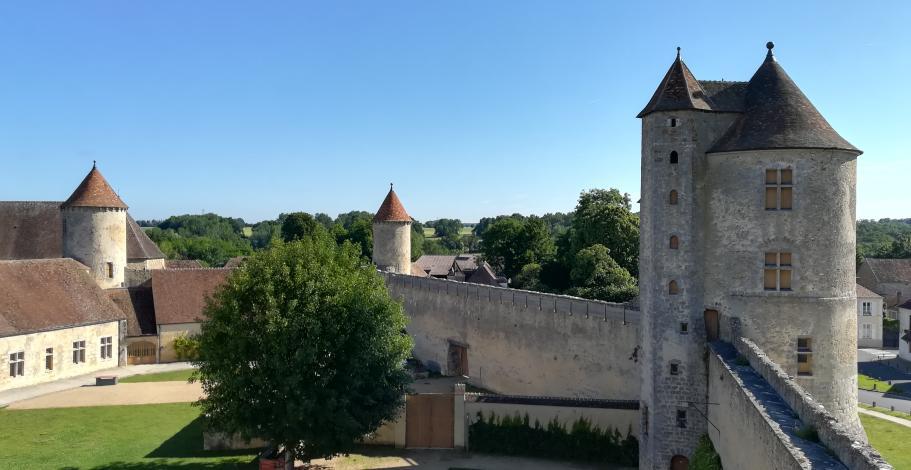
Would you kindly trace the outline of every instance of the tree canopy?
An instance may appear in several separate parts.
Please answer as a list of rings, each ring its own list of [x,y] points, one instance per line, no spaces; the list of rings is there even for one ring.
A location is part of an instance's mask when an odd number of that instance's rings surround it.
[[[323,457],[349,451],[357,440],[398,415],[410,378],[403,365],[413,344],[404,331],[407,321],[400,305],[391,299],[378,272],[362,265],[359,251],[350,243],[338,245],[326,234],[275,245],[248,258],[208,303],[199,339],[200,358],[198,376],[206,396],[198,402],[214,429],[264,438],[289,450],[302,459]]]
[[[485,260],[506,276],[511,278],[520,272],[523,266],[532,263],[540,263],[548,259],[553,255],[555,250],[553,240],[549,234],[545,225],[540,218],[532,216],[525,218],[516,218],[510,217],[497,220],[490,224],[486,229],[480,244]]]
[[[631,211],[631,201],[629,195],[620,193],[617,189],[594,189],[581,193],[573,218],[570,239],[573,253],[596,244],[609,248],[610,256],[622,267],[634,275],[638,275],[639,227],[639,217]]]

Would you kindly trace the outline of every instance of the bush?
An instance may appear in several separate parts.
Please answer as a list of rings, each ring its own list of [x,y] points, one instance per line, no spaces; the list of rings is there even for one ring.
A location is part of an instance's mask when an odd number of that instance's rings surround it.
[[[195,335],[191,336],[183,335],[174,338],[173,345],[177,358],[182,361],[195,361],[199,359],[199,340]]]
[[[703,435],[700,439],[697,448],[695,449],[690,467],[693,470],[723,470],[723,468],[720,457],[715,450],[711,441],[707,435]]]
[[[479,411],[477,421],[469,426],[469,446],[474,451],[568,460],[579,460],[593,462],[635,466],[638,462],[638,441],[629,431],[625,437],[617,430],[602,430],[583,417],[576,421],[568,428],[554,419],[544,427],[536,420],[532,426],[527,413],[523,418],[518,415],[498,417],[492,413],[487,418]]]

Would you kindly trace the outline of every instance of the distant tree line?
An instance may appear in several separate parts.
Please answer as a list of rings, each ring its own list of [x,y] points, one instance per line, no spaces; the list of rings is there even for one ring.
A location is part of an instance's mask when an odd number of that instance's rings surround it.
[[[860,220],[857,224],[857,250],[858,262],[865,258],[911,258],[911,219],[892,219],[886,218],[877,220]]]

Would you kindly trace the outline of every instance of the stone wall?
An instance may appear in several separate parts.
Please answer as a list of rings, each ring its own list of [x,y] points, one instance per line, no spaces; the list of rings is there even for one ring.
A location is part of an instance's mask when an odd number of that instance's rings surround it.
[[[110,322],[0,338],[0,390],[22,387],[90,373],[105,369],[117,367],[120,345],[120,321],[116,320]],[[11,377],[9,373],[10,354],[24,352],[24,376]],[[85,362],[76,364],[72,362],[73,352],[73,344],[77,341],[85,341]],[[103,337],[111,337],[113,357],[101,359],[100,339]],[[53,348],[53,369],[46,369],[46,348]]]
[[[71,207],[62,211],[63,221],[63,256],[75,259],[89,267],[91,274],[102,288],[124,287],[124,272],[127,264],[126,241],[126,211],[122,209],[111,209],[76,207]],[[108,272],[108,263],[112,263],[112,277]]]
[[[389,271],[401,274],[411,274],[411,222],[374,222],[373,227],[373,260],[380,271]]]
[[[159,337],[159,363],[166,363],[179,361],[173,346],[174,339],[180,336],[191,336],[201,333],[201,323],[181,323],[179,324],[164,324],[158,325]]]
[[[500,393],[639,400],[638,328],[639,312],[624,305],[446,280],[383,273],[392,297],[402,301],[410,320],[408,331],[415,341],[414,355],[430,367],[449,373],[450,344],[467,347],[469,382]]]

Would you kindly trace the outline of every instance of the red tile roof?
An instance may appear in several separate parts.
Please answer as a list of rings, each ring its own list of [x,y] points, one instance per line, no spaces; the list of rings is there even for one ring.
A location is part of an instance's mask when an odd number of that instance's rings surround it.
[[[0,261],[0,337],[11,336],[71,327],[102,323],[124,319],[125,315],[111,300],[90,275],[83,265],[69,258],[56,259]]]
[[[157,324],[196,323],[202,321],[207,298],[214,293],[217,288],[223,284],[232,270],[221,268],[206,268],[202,269],[166,269],[152,270],[152,286],[155,314]]]
[[[152,291],[151,287],[110,288],[105,291],[109,298],[123,311],[127,321],[127,336],[156,335],[156,325]]]
[[[411,222],[412,218],[408,214],[391,186],[389,192],[377,212],[374,218],[374,222]]]
[[[86,176],[69,198],[60,207],[98,207],[126,209],[127,205],[120,199],[95,166],[92,169]]]
[[[859,284],[856,284],[856,298],[883,298],[881,296],[863,286]]]

